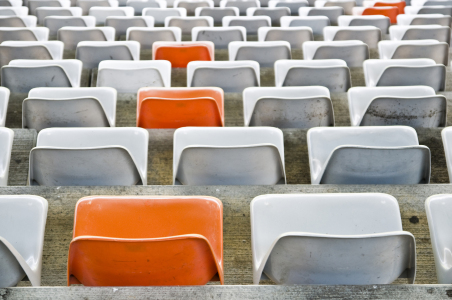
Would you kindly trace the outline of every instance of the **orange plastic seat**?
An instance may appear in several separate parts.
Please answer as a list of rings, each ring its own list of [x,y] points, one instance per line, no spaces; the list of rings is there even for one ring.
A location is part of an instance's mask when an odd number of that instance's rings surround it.
[[[137,97],[137,126],[148,129],[153,128],[177,128],[189,126],[213,126],[220,127],[224,126],[224,93],[222,89],[214,87],[192,88],[154,88],[150,87],[139,89]]]
[[[221,201],[216,198],[199,196],[187,197],[133,196],[127,197],[93,196],[80,199],[76,205],[73,236],[69,249],[68,266],[68,285],[81,283],[86,286],[139,286],[162,285],[203,285],[212,280],[220,281],[223,285],[223,210]]]
[[[371,7],[364,9],[362,15],[381,15],[389,17],[390,21],[393,25],[397,23],[397,15],[399,14],[399,10],[398,7],[394,6],[385,6],[383,7]]]
[[[401,1],[399,2],[376,2],[374,5],[374,7],[389,7],[393,6],[398,8],[398,14],[404,14],[404,10],[406,5],[406,2],[405,1]]]
[[[159,42],[154,42],[153,47],[153,60],[167,60],[171,62],[173,68],[186,68],[188,63],[192,61],[214,61],[214,46],[213,42],[208,41],[192,42],[166,42],[163,41]]]

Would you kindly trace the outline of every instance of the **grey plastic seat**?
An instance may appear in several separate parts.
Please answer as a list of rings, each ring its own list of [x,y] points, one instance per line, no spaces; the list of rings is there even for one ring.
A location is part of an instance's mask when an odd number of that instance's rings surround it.
[[[389,32],[389,28],[391,24],[389,18],[385,16],[379,15],[373,15],[345,16],[338,16],[338,26],[342,27],[347,26],[355,27],[364,26],[374,26],[380,29],[382,33],[386,34]]]
[[[308,7],[310,3],[306,0],[271,0],[267,3],[269,8],[280,7],[287,7],[290,9],[292,17],[293,16],[298,16],[298,11],[300,7]]]
[[[139,60],[140,56],[140,46],[139,42],[133,41],[122,41],[104,42],[100,42],[92,41],[94,42],[85,41],[78,44],[76,50],[76,58],[83,62],[83,68],[90,69],[97,68],[99,63],[104,60]]]
[[[136,41],[140,43],[142,50],[147,50],[152,49],[153,43],[157,41],[170,41],[181,42],[182,30],[178,27],[128,27],[126,35],[126,41]]]
[[[68,0],[28,0],[29,13],[32,15],[36,15],[36,9],[39,7],[70,7],[72,1]]]
[[[147,17],[139,16],[126,17],[124,16],[108,16],[105,22],[105,26],[110,26],[114,28],[118,38],[123,35],[126,35],[128,28],[133,27],[154,27],[154,21],[153,17],[145,16]]]
[[[42,27],[30,27],[26,28],[20,27],[0,27],[0,43],[7,41],[47,41],[49,37],[49,29]]]
[[[167,17],[165,20],[165,27],[177,27],[181,28],[182,32],[182,34],[188,35],[192,33],[192,29],[196,27],[212,27],[214,26],[214,22],[212,17]]]
[[[37,23],[37,17],[35,16],[21,16],[23,15],[17,16],[19,15],[13,16],[8,16],[0,15],[0,27],[36,27]]]
[[[284,149],[283,134],[280,129],[268,127],[235,128],[231,127],[184,127],[176,130],[174,134],[173,173],[173,185],[266,185],[285,184]]]
[[[291,49],[301,49],[304,42],[314,40],[312,28],[306,27],[301,26],[299,27],[286,27],[282,28],[268,27],[263,27],[259,28],[258,33],[258,42],[271,41],[286,41],[290,43]]]
[[[258,285],[261,279],[270,279],[277,284],[290,285],[296,284],[355,285],[390,284],[398,278],[408,278],[409,283],[414,283],[416,271],[416,248],[414,236],[409,232],[403,231],[400,210],[397,200],[392,195],[376,193],[332,193],[328,194],[294,194],[290,195],[276,194],[259,196],[253,199],[250,205],[251,211],[251,244],[253,259],[253,282]]]
[[[97,81],[97,87],[111,87],[117,90],[118,93],[137,93],[141,87],[171,87],[171,64],[169,61],[159,60],[122,61],[107,60],[100,62],[98,70]]]
[[[448,128],[443,129],[441,133],[442,137],[442,141],[443,143],[446,160],[449,178],[449,179],[452,184],[452,136],[452,132],[451,127],[446,127]]]
[[[64,44],[59,41],[5,41],[0,44],[0,66],[8,65],[10,61],[16,59],[42,59],[47,60],[51,59],[60,60],[63,58],[63,50]]]
[[[88,15],[91,7],[118,7],[119,3],[118,0],[76,0],[76,6],[81,7],[83,15]]]
[[[214,43],[216,49],[228,49],[229,42],[238,41],[246,41],[247,35],[246,29],[241,26],[232,26],[228,27],[194,27],[192,30],[192,41],[210,41]]]
[[[95,27],[95,18],[91,16],[69,17],[53,16],[49,16],[44,19],[44,26],[49,28],[49,36],[56,36],[59,29],[63,27]]]
[[[174,16],[179,17],[184,17],[188,14],[185,8],[144,8],[143,11],[142,15],[145,16],[150,16],[154,17],[154,21],[155,25],[160,25],[164,26],[165,24],[165,19],[168,17]]]
[[[299,16],[305,17],[308,16],[327,16],[331,23],[331,25],[337,25],[338,23],[338,17],[345,14],[344,9],[343,7],[337,6],[330,6],[328,7],[303,7],[299,8]]]
[[[3,16],[27,16],[29,11],[28,7],[23,6],[11,7],[0,6],[0,15]],[[18,0],[20,1],[22,0]]]
[[[437,5],[444,6],[452,6],[452,1],[450,0],[414,0],[410,1],[410,3],[411,6],[439,6]]]
[[[338,59],[328,59],[322,60],[280,60],[275,63],[275,87],[292,86],[323,86],[329,89],[330,93],[345,92],[351,87],[351,78],[350,71],[345,61]]]
[[[414,128],[430,128],[443,127],[446,125],[447,101],[445,96],[436,94],[433,88],[425,86],[407,86],[403,87],[354,87],[348,90],[348,100],[351,124],[353,126],[374,126],[403,125],[410,126]]]
[[[178,7],[187,9],[187,16],[195,16],[195,10],[200,7],[206,7],[213,8],[215,3],[211,0],[175,0],[173,4],[173,7],[178,8]]]
[[[4,87],[0,87],[0,127],[4,127],[5,125],[8,106],[9,101],[10,93],[9,89]],[[1,181],[0,179],[0,183],[1,185]]]
[[[126,6],[129,6],[134,8],[135,16],[142,16],[143,9],[148,8],[166,8],[167,4],[165,0],[127,0]]]
[[[356,1],[352,0],[317,0],[313,3],[315,7],[342,7],[344,10],[344,14],[349,15],[353,14],[352,13],[353,7],[357,6],[356,5]]]
[[[82,15],[82,9],[79,7],[39,7],[37,8],[36,9],[36,15],[38,19],[38,24],[40,25],[44,25],[45,18],[49,16],[56,16],[77,17],[81,17]]]
[[[363,62],[369,58],[369,47],[361,41],[355,40],[349,40],[347,41],[308,41],[303,44],[303,54],[305,60],[326,59],[340,59],[346,62],[348,67],[362,67]]]
[[[400,59],[382,60],[370,59],[363,62],[363,67],[366,86],[370,87],[375,86],[401,86],[424,85],[432,87],[436,92],[445,90],[446,71],[446,67],[440,64],[436,64],[434,60],[430,59]]]
[[[273,68],[275,61],[282,59],[291,59],[291,51],[290,44],[285,41],[275,41],[271,42],[233,42],[229,43],[229,61],[246,60],[254,60],[259,63],[261,68],[266,67]]]
[[[58,30],[57,37],[58,40],[63,42],[66,50],[75,50],[79,42],[86,41],[115,41],[115,29],[112,27],[63,27]]]
[[[245,28],[248,35],[257,35],[259,28],[264,27],[271,27],[271,21],[270,17],[266,16],[254,16],[250,17],[248,16],[230,17],[228,16],[223,18],[223,27],[237,26],[241,26]]]
[[[260,7],[260,1],[258,0],[221,0],[220,3],[220,7],[238,7],[240,16],[245,16],[246,14],[247,9],[251,7]]]
[[[310,27],[312,30],[314,35],[322,35],[325,27],[330,25],[330,20],[325,16],[319,16],[297,17],[292,17],[294,16],[286,17],[288,16],[280,18],[281,27]]]
[[[94,6],[89,9],[89,15],[94,16],[96,19],[96,25],[105,25],[105,24],[107,17],[133,17],[134,15],[134,11],[133,7],[98,7]]]
[[[289,8],[287,7],[279,7],[269,8],[267,7],[257,8],[253,7],[255,8],[248,8],[247,11],[247,16],[269,16],[271,20],[272,26],[280,26],[280,18],[284,16],[291,16],[291,12]]]
[[[223,7],[225,8],[217,7],[197,7],[195,11],[195,16],[209,16],[213,18],[215,26],[216,25],[222,25],[222,21],[223,17],[230,16],[239,16],[239,12],[238,8],[234,7]]]
[[[450,28],[452,18],[449,16],[441,14],[427,14],[415,15],[401,14],[397,16],[397,24],[400,25],[434,25],[449,26]]]
[[[320,127],[308,129],[307,140],[311,178],[311,184],[428,184],[430,180],[431,161],[429,148],[425,146],[420,146],[416,132],[412,127],[404,126],[368,126],[364,127]]]
[[[258,62],[254,61],[193,61],[188,63],[187,68],[187,87],[210,87],[212,86],[221,88],[226,93],[242,93],[245,88],[259,86],[260,84],[260,70]]]
[[[30,91],[27,98],[23,101],[22,108],[22,128],[34,129],[38,132],[44,129],[54,127],[114,127],[116,119],[116,109],[117,93],[115,89],[103,87],[103,88],[92,87],[88,88],[35,88]]]
[[[433,39],[450,44],[451,30],[449,26],[431,25],[414,25],[406,26],[396,25],[398,26],[393,26],[389,29],[391,40],[412,40]]]
[[[440,14],[452,16],[452,6],[440,5],[435,5],[431,6],[406,6],[405,9],[405,14],[413,15],[422,14]]]
[[[381,42],[381,30],[374,26],[328,26],[324,28],[324,41],[338,41],[355,40],[359,40],[368,45],[368,47],[373,49],[377,48],[379,40]]]
[[[438,64],[449,65],[449,45],[444,42],[439,42],[436,40],[403,40],[401,41],[382,41],[378,44],[380,59],[399,59],[422,58],[429,58],[434,60]]]
[[[0,278],[0,288],[15,287],[22,280],[27,277],[33,287],[37,287],[41,285],[42,256],[43,251],[44,237],[48,206],[48,201],[41,197],[32,195],[2,195],[0,198],[0,267],[2,271]]]
[[[334,126],[334,114],[329,90],[325,87],[317,86],[310,86],[308,87],[263,87],[259,88],[251,87],[244,90],[243,94],[244,122],[245,126],[270,126],[280,128],[308,128],[320,126]]]

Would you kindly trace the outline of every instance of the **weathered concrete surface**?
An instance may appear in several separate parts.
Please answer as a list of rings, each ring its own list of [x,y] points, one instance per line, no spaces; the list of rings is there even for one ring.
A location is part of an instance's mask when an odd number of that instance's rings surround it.
[[[8,185],[13,186],[22,186],[27,184],[29,164],[29,155],[31,150],[36,144],[37,134],[35,130],[13,129],[14,133],[14,137],[9,172],[8,181]]]

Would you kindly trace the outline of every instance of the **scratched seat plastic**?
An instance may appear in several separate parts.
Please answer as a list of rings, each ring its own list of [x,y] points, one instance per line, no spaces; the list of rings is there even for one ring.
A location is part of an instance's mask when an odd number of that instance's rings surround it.
[[[42,258],[44,239],[44,234],[46,222],[48,206],[48,201],[41,197],[30,195],[2,195],[0,198],[0,267],[2,271],[0,277],[0,288],[14,287],[22,280],[27,277],[33,287],[41,286],[41,280]],[[5,132],[5,127],[0,130]]]
[[[359,40],[368,45],[368,47],[373,49],[377,48],[378,42],[381,41],[381,30],[374,26],[328,26],[324,28],[324,41],[338,41],[355,40]]]
[[[86,286],[138,286],[203,285],[211,281],[219,281],[224,285],[223,264],[223,205],[217,198],[204,196],[126,196],[122,197],[108,196],[93,196],[80,199],[76,205],[73,238],[69,247],[68,270],[68,285],[81,283]]]
[[[352,13],[352,9],[356,6],[356,1],[352,0],[316,0],[314,3],[315,7],[342,7],[344,10],[344,14],[349,15],[353,14]]]
[[[40,7],[59,7],[57,8],[66,7],[70,7],[72,1],[68,0],[27,0],[28,4],[29,10],[30,15],[36,15],[36,9]]]
[[[187,87],[210,87],[212,86],[221,88],[225,93],[242,93],[245,88],[250,87],[255,87],[260,85],[260,71],[259,64],[255,61],[191,61],[187,67]]]
[[[37,8],[36,9],[36,15],[38,19],[38,24],[40,25],[44,25],[45,18],[49,16],[61,16],[74,17],[78,17],[82,16],[82,9],[79,7],[39,7]]]
[[[116,33],[116,37],[119,39],[121,36],[126,35],[128,28],[133,27],[154,27],[154,20],[152,17],[134,16],[130,17],[126,16],[108,16],[105,22],[105,26],[110,26],[114,28]]]
[[[227,16],[223,18],[223,27],[240,26],[246,28],[247,35],[255,35],[258,33],[258,29],[262,27],[271,27],[271,20],[269,16],[242,16],[234,17],[236,16],[229,17],[231,16]]]
[[[168,128],[178,128],[188,126],[224,126],[224,94],[223,90],[217,87],[203,87],[201,88],[142,88],[138,91],[137,100],[137,126],[148,129],[153,128],[159,129]]]
[[[330,6],[328,7],[303,7],[299,8],[299,16],[305,17],[308,16],[327,16],[330,21],[331,25],[337,25],[338,17],[345,14],[344,9],[343,7],[335,6]]]
[[[401,216],[397,200],[392,195],[377,193],[351,193],[331,194],[294,194],[290,195],[276,194],[258,196],[251,201],[251,226],[253,265],[253,282],[258,285],[261,279],[270,279],[277,284],[289,285],[296,284],[355,285],[390,284],[398,278],[408,278],[409,283],[414,283],[416,268],[416,248],[414,236],[409,232],[403,231]],[[337,222],[331,222],[337,218]]]
[[[448,172],[450,182],[452,183],[452,131],[451,127],[446,127],[446,128],[442,130],[441,134],[442,136],[442,140],[444,148],[444,152],[445,154]]]
[[[363,64],[363,68],[366,86],[370,87],[375,86],[401,86],[424,85],[432,87],[436,92],[445,90],[446,68],[443,64],[437,64],[433,59],[400,59],[382,60],[372,59],[366,60]]]
[[[81,78],[82,68],[82,62],[74,59],[56,60],[17,59],[12,61],[7,65],[2,67],[1,72],[1,85],[8,88],[13,93],[28,93],[32,88],[41,87],[79,87]]]
[[[350,117],[352,126],[371,126],[394,125],[404,125],[416,128],[427,128],[444,127],[446,124],[447,101],[445,96],[436,94],[433,88],[425,86],[409,86],[405,87],[353,87],[348,92],[348,98]]]
[[[242,26],[232,26],[228,27],[194,27],[192,30],[192,41],[209,41],[214,43],[215,49],[228,49],[229,42],[238,41],[246,41],[247,35],[246,28]]]
[[[293,16],[298,16],[298,11],[300,7],[308,7],[310,3],[306,0],[271,0],[267,3],[269,8],[280,7],[287,7],[290,9],[292,17]]]
[[[395,41],[382,41],[378,44],[380,59],[399,59],[422,58],[429,58],[434,60],[438,64],[449,65],[449,45],[445,42],[440,42],[436,40],[397,40]]]
[[[5,41],[0,44],[0,66],[5,66],[11,61],[15,59],[25,59],[48,60],[61,60],[63,55],[63,50],[64,44],[59,41]]]
[[[177,27],[181,28],[182,32],[182,34],[188,35],[192,33],[192,29],[198,27],[212,27],[214,26],[214,22],[212,17],[167,17],[165,20],[165,27]]]
[[[348,67],[362,67],[363,62],[369,58],[369,47],[361,41],[355,40],[347,40],[345,41],[311,41],[303,43],[303,55],[305,60],[328,59],[339,59],[345,61]]]
[[[280,129],[269,127],[230,127],[218,128],[196,127],[185,127],[176,130],[174,134],[173,173],[173,184],[178,185],[266,185],[285,184],[284,153],[283,133]]]
[[[128,27],[126,35],[126,41],[135,41],[139,42],[141,46],[141,50],[148,50],[152,49],[154,42],[158,41],[181,42],[182,33],[180,28],[176,27]]]
[[[261,68],[265,67],[272,68],[277,60],[286,59],[291,59],[291,48],[289,42],[285,41],[271,41],[267,42],[233,42],[229,43],[229,61],[248,60],[253,60],[258,62]]]
[[[221,0],[220,3],[220,7],[235,7],[239,9],[239,12],[240,16],[245,16],[246,14],[247,9],[251,7],[260,7],[261,5],[260,1],[258,0]]]
[[[286,41],[290,43],[291,49],[301,49],[304,42],[314,40],[313,32],[311,28],[304,26],[298,27],[286,27],[282,28],[268,27],[263,27],[259,28],[258,33],[258,42],[273,41]]]
[[[284,16],[291,16],[291,12],[289,8],[287,7],[273,7],[275,8],[264,7],[258,8],[254,7],[252,8],[248,8],[247,11],[247,16],[268,16],[270,17],[272,26],[280,26],[280,18]]]
[[[110,42],[106,41],[84,41],[79,43],[78,44],[76,50],[76,58],[82,61],[84,69],[90,69],[97,68],[99,63],[104,60],[139,60],[140,54],[140,44],[135,41],[114,41]]]
[[[66,26],[71,27],[95,27],[95,18],[91,16],[70,17],[60,16],[49,16],[44,19],[44,26],[50,29],[49,36],[56,36],[59,29]]]
[[[254,87],[246,88],[243,93],[244,121],[245,126],[270,126],[280,128],[308,128],[320,126],[334,126],[334,114],[329,90],[325,87],[317,86],[311,86],[309,87],[266,87],[258,88]]]
[[[281,27],[310,27],[314,35],[323,35],[323,29],[331,23],[327,16],[310,16],[304,17],[294,16],[286,17],[288,16],[280,18]]]
[[[49,29],[44,27],[31,27],[27,28],[13,27],[0,27],[0,43],[7,41],[47,41],[49,36]]]
[[[322,60],[280,60],[275,63],[275,87],[294,86],[323,86],[329,89],[330,93],[341,92],[346,92],[351,86],[351,77],[350,70],[345,61],[338,59],[328,59]]]
[[[108,16],[109,17],[117,16],[124,17],[133,17],[134,15],[134,11],[133,7],[91,7],[89,10],[89,14],[90,16],[94,16],[96,19],[96,25],[105,25],[105,22]],[[41,0],[36,0],[39,1]]]
[[[171,62],[172,68],[186,68],[188,63],[191,61],[214,61],[214,43],[207,41],[201,41],[199,42],[154,42],[153,47],[153,60],[167,60]]]
[[[397,16],[397,24],[400,25],[433,25],[450,26],[451,24],[451,16],[441,15],[443,14],[426,14],[416,15],[402,14]]]
[[[398,25],[392,26],[389,30],[391,40],[414,40],[433,39],[450,44],[451,30],[449,26],[433,25],[411,25],[407,26]]]
[[[49,128],[41,130],[38,135],[36,146],[30,151],[29,185],[54,186],[118,186],[147,185],[148,136],[148,132],[141,128],[130,127],[102,128]]]
[[[391,23],[396,25],[397,21],[397,17],[400,13],[399,8],[394,6],[385,6],[381,7],[354,7],[353,10],[353,15],[361,16],[370,15],[380,15],[385,16],[389,18]]]
[[[4,127],[5,125],[8,106],[9,101],[10,93],[9,89],[4,87],[0,87],[0,127]]]
[[[413,127],[403,126],[367,126],[363,127],[320,127],[308,129],[307,140],[311,178],[311,184],[428,184],[430,180],[431,162],[429,147],[419,145],[417,134]]]
[[[153,8],[144,8],[142,14],[144,16],[150,16],[154,17],[155,26],[156,25],[161,25],[161,26],[165,25],[165,19],[168,17],[175,16],[180,17],[184,17],[188,14],[185,8],[155,8],[151,7]]]
[[[146,8],[167,8],[167,4],[165,0],[127,0],[126,5],[134,8],[135,16],[142,16],[143,10]]]
[[[433,5],[431,6],[406,6],[405,9],[405,14],[413,15],[428,14],[441,14],[451,16],[452,14],[452,6],[450,5]]]
[[[37,23],[37,17],[35,16],[15,15],[15,16],[4,15],[0,15],[0,27],[36,27]]]
[[[97,87],[111,87],[117,90],[118,93],[137,93],[141,87],[171,87],[171,63],[167,61],[159,60],[154,61],[150,60],[132,61],[120,61],[109,60],[103,61],[99,64],[97,79]]]
[[[28,7],[22,6],[15,6],[17,7],[11,6],[6,7],[4,6],[0,6],[0,16],[27,16],[29,11]],[[20,1],[22,0],[18,0]]]
[[[22,128],[34,129],[38,132],[44,129],[54,127],[114,127],[116,119],[116,110],[117,92],[112,88],[101,87],[103,88],[92,87],[90,88],[35,88],[30,91],[27,98],[23,101],[22,108]]]
[[[239,9],[235,7],[223,7],[225,8],[219,7],[198,7],[195,11],[195,16],[209,16],[213,18],[215,26],[216,25],[222,25],[222,21],[223,17],[230,16],[239,16]]]
[[[194,16],[195,14],[195,10],[198,8],[213,8],[214,6],[214,1],[210,0],[175,0],[173,6],[173,7],[178,8],[178,7],[187,9],[187,16]]]
[[[76,0],[76,6],[81,7],[82,9],[82,14],[84,15],[88,15],[91,7],[118,7],[119,3],[117,0]]]
[[[350,26],[354,27],[358,26],[374,26],[380,29],[383,34],[387,34],[391,23],[389,18],[385,16],[381,15],[367,15],[363,16],[338,16],[338,26]]]
[[[86,41],[110,41],[110,42],[115,40],[115,29],[112,27],[74,27],[66,26],[68,27],[63,27],[58,30],[57,37],[58,40],[63,42],[65,50],[75,50],[79,42]]]

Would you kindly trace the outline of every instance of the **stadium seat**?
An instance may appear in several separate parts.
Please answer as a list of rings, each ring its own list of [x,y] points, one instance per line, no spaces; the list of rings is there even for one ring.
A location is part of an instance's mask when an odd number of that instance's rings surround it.
[[[355,7],[356,3],[356,1],[352,0],[316,0],[314,3],[316,8],[317,7],[342,7],[344,10],[344,14],[349,15],[351,15],[353,7]]]
[[[137,100],[137,126],[148,129],[178,128],[188,126],[224,126],[224,93],[222,89],[216,87],[198,88],[142,88],[138,91]]]
[[[19,6],[17,7],[0,7],[0,16],[27,16],[29,11],[28,7],[23,6]]]
[[[172,68],[186,68],[188,63],[191,61],[214,61],[214,44],[211,42],[206,41],[202,42],[154,42],[153,47],[153,60],[167,60],[171,62]]]
[[[280,7],[287,7],[290,9],[292,17],[293,16],[298,16],[298,11],[300,7],[308,7],[310,3],[306,0],[271,0],[267,3],[269,8]]]
[[[73,238],[69,247],[68,270],[68,284],[82,284],[86,286],[157,286],[202,285],[212,281],[219,281],[224,285],[223,264],[223,205],[217,198],[204,196],[123,196],[93,196],[80,199],[76,205]]]
[[[0,27],[0,43],[7,41],[48,41],[49,35],[49,29],[44,27],[30,27],[26,28],[20,27]]]
[[[397,16],[400,13],[398,8],[394,6],[386,6],[382,7],[354,7],[353,10],[353,15],[361,16],[372,15],[381,15],[385,16],[389,18],[392,24],[396,24],[397,22]]]
[[[178,7],[187,9],[187,16],[195,16],[195,10],[199,7],[206,7],[213,8],[214,6],[214,1],[210,0],[175,0],[173,6],[173,7],[178,8]]]
[[[39,287],[41,284],[41,277],[44,235],[45,230],[48,206],[48,201],[41,197],[30,195],[2,195],[0,198],[0,258],[0,267],[2,270],[2,275],[0,278],[0,288],[14,287],[22,280],[27,277],[33,287]],[[1,131],[7,130],[2,127]]]
[[[270,126],[280,128],[308,128],[320,126],[334,126],[334,114],[329,90],[326,87],[314,86],[308,87],[265,87],[259,88],[251,87],[244,90],[243,94],[244,122],[245,126]]]
[[[223,27],[240,26],[246,28],[247,35],[257,35],[259,27],[271,27],[271,21],[270,17],[266,16],[253,16],[251,17],[247,16],[231,17],[227,16],[223,18]]]
[[[259,28],[258,33],[258,42],[273,41],[286,41],[290,43],[291,49],[301,49],[304,42],[314,40],[312,28],[305,26],[301,26],[299,27],[286,27],[282,28],[268,27],[263,27]]]
[[[71,17],[49,16],[44,19],[44,26],[49,28],[49,36],[56,36],[59,29],[66,26],[73,27],[95,27],[95,18],[91,16]]]
[[[39,7],[57,7],[62,8],[60,7],[65,7],[69,8],[71,4],[71,0],[28,0],[28,4],[29,10],[30,15],[36,15],[36,9]]]
[[[343,26],[351,26],[355,27],[364,26],[374,26],[380,29],[383,34],[387,34],[389,32],[390,20],[388,17],[381,15],[366,15],[364,16],[339,16],[338,21],[338,26],[342,27]]]
[[[416,128],[427,128],[444,127],[446,123],[447,101],[445,96],[436,94],[433,88],[425,86],[407,86],[403,87],[354,87],[348,90],[348,98],[351,126],[373,126],[404,125]]]
[[[349,40],[347,41],[311,41],[303,43],[303,55],[305,60],[326,59],[340,59],[346,62],[348,67],[362,67],[363,62],[369,58],[369,47],[361,41],[355,40]]]
[[[355,40],[359,40],[365,43],[368,47],[372,49],[376,49],[380,40],[381,42],[381,30],[374,26],[328,26],[324,28],[324,41],[340,41]]]
[[[94,16],[96,19],[96,25],[105,25],[105,20],[106,22],[107,17],[119,16],[124,17],[133,17],[134,15],[134,11],[133,7],[94,7],[96,6],[89,8],[89,14],[90,16]],[[38,1],[42,1],[40,0],[35,0]]]
[[[444,148],[444,152],[445,154],[448,172],[449,178],[449,180],[452,184],[452,136],[452,132],[451,127],[446,127],[446,128],[442,130],[441,134],[442,136],[442,140]]]
[[[132,7],[134,8],[135,16],[140,16],[144,15],[142,13],[145,8],[167,8],[167,4],[165,0],[127,0],[126,5],[127,6]]]
[[[23,15],[10,16],[0,15],[0,27],[36,27],[37,23],[37,17],[35,16],[21,16]]]
[[[140,56],[140,44],[135,41],[115,41],[111,42],[101,41],[102,42],[94,41],[86,41],[78,43],[76,50],[76,58],[82,61],[84,69],[90,69],[97,68],[99,63],[104,60],[139,60]]]
[[[193,61],[187,64],[187,87],[210,87],[212,86],[221,88],[226,93],[242,93],[245,88],[250,87],[255,87],[260,85],[260,71],[259,64],[255,61]]]
[[[115,127],[117,92],[112,88],[101,88],[91,87],[89,88],[35,88],[31,90],[22,105],[22,128],[30,129],[34,129],[38,132],[44,129],[54,127]]]
[[[75,50],[79,42],[86,41],[109,41],[111,42],[115,40],[115,29],[112,27],[71,27],[63,27],[58,30],[57,37],[58,40],[63,42],[65,50]]]
[[[452,1],[450,0],[412,0],[414,1],[410,1],[410,5],[413,6],[439,6],[437,5],[444,6],[450,6],[452,5]]]
[[[414,283],[416,271],[416,249],[414,236],[409,232],[403,231],[401,214],[397,200],[392,195],[377,193],[328,193],[323,194],[283,194],[261,195],[251,201],[251,244],[253,259],[253,282],[258,285],[261,279],[270,279],[277,284],[288,285],[356,285],[389,284],[399,278],[408,278],[408,283]]]
[[[238,7],[240,16],[245,16],[246,14],[247,9],[251,7],[260,7],[261,5],[259,0],[221,0],[220,3],[220,7]]]
[[[216,25],[222,25],[222,21],[223,17],[230,16],[239,16],[239,12],[238,8],[234,7],[223,7],[225,8],[217,7],[198,7],[195,11],[195,16],[199,17],[204,16],[209,16],[213,18],[215,26]]]
[[[10,90],[4,87],[0,87],[0,128],[3,127],[5,127],[7,111],[8,110],[8,106],[10,94]]]
[[[229,61],[250,60],[254,60],[259,63],[261,68],[272,68],[277,60],[284,59],[291,59],[291,50],[290,43],[285,41],[273,41],[269,42],[233,42],[229,43]]]
[[[105,26],[110,26],[114,28],[116,33],[116,37],[119,38],[127,33],[127,29],[131,27],[154,27],[154,20],[152,17],[134,16],[130,17],[124,16],[108,16],[105,22]]]
[[[186,9],[182,8],[155,8],[151,7],[153,8],[144,8],[142,14],[144,16],[150,16],[154,17],[154,21],[155,25],[165,26],[165,19],[168,17],[175,16],[180,17],[184,17],[188,14],[187,13]]]
[[[450,44],[451,34],[451,30],[449,26],[431,25],[413,25],[407,26],[398,25],[392,26],[389,30],[391,40],[412,40],[433,39]]]
[[[287,7],[276,7],[272,8],[264,7],[255,8],[257,7],[247,8],[247,16],[268,16],[270,17],[272,26],[280,26],[280,18],[284,16],[291,16],[291,12],[289,8]]]
[[[268,127],[232,127],[218,128],[184,127],[176,130],[174,134],[173,173],[173,185],[266,185],[285,184],[284,153],[283,133],[280,129]]]
[[[370,87],[377,86],[401,86],[424,85],[432,87],[436,92],[445,90],[446,67],[440,64],[436,64],[434,60],[430,59],[396,59],[386,60],[368,59],[363,64],[364,74],[366,86]]]
[[[13,93],[28,93],[32,88],[41,87],[80,87],[82,68],[82,62],[74,59],[56,60],[17,59],[13,60],[7,65],[1,68],[1,85],[8,88]]]
[[[23,5],[23,1],[21,0],[2,0],[1,2],[1,6],[6,7],[10,7],[8,8],[15,7],[21,7]]]
[[[451,16],[452,14],[452,6],[432,5],[434,6],[406,6],[405,9],[405,14],[413,15],[428,14],[441,14]]]
[[[275,63],[275,83],[276,87],[291,86],[323,86],[329,89],[330,93],[345,92],[351,87],[351,76],[350,71],[345,61],[338,59],[328,59],[322,60],[280,60]]]
[[[36,9],[36,15],[38,19],[38,24],[40,25],[44,25],[45,18],[49,16],[63,16],[74,17],[78,17],[82,16],[82,9],[79,7],[39,7],[37,8]]]
[[[88,15],[91,7],[118,7],[119,3],[118,4],[118,0],[76,0],[76,6],[81,7],[82,9],[82,14],[84,15]]]
[[[100,62],[98,70],[97,81],[97,87],[111,87],[117,90],[118,93],[137,93],[141,87],[171,87],[171,63],[167,61],[159,60],[154,61],[150,60],[130,61],[123,61],[107,60]]]
[[[192,30],[192,41],[209,41],[214,43],[215,49],[228,49],[229,42],[238,41],[246,41],[247,36],[246,29],[241,26],[232,26],[228,27],[194,27]]]
[[[167,17],[165,20],[165,27],[177,27],[181,28],[183,36],[184,35],[191,35],[192,31],[193,28],[198,27],[212,27],[214,26],[214,22],[212,17]]]
[[[449,45],[444,42],[439,42],[436,40],[394,40],[392,41],[382,41],[378,44],[380,59],[400,59],[423,58],[429,58],[434,60],[438,64],[449,65]]]
[[[333,6],[331,7],[303,7],[299,8],[299,16],[303,17],[312,16],[327,16],[330,21],[331,25],[337,25],[337,21],[339,16],[344,15],[344,9],[341,7]]]
[[[281,23],[281,27],[310,27],[312,30],[314,35],[323,35],[323,28],[330,25],[330,20],[325,16],[319,16],[297,17],[291,16],[289,17],[282,17],[280,21]]]
[[[440,14],[427,14],[417,15],[401,14],[397,16],[397,24],[400,25],[434,25],[449,26],[450,28],[451,22],[451,16],[448,16]]]
[[[428,184],[430,180],[430,151],[428,147],[419,145],[417,134],[413,127],[403,126],[367,126],[363,127],[320,127],[308,129],[307,140],[311,178],[311,184]]]
[[[180,28],[176,27],[128,27],[126,35],[126,41],[135,41],[139,42],[141,46],[141,50],[147,50],[152,49],[154,42],[159,41],[180,42],[182,34]]]
[[[363,6],[366,7],[397,7],[399,11],[399,14],[403,14],[405,13],[404,11],[406,6],[406,2],[404,1],[397,1],[391,0],[387,1],[383,0],[364,0],[363,2]]]
[[[61,60],[63,57],[63,50],[64,44],[59,41],[5,41],[0,44],[0,66],[4,66],[8,64],[11,60],[18,59],[41,59],[48,60],[52,59],[57,60]]]
[[[36,146],[30,151],[29,185],[54,186],[118,186],[147,185],[148,132],[142,128],[126,127],[106,128],[93,127],[89,128],[50,128],[41,130],[38,135]]]

